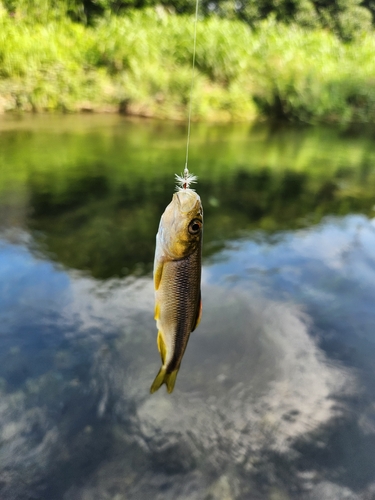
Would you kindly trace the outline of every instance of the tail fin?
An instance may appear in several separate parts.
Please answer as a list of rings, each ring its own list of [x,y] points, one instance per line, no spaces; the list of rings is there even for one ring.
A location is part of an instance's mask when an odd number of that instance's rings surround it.
[[[157,391],[161,386],[164,382],[167,386],[167,390],[169,394],[173,391],[178,371],[178,369],[173,371],[174,372],[168,373],[166,371],[166,367],[162,366],[157,375],[150,389],[151,394]]]

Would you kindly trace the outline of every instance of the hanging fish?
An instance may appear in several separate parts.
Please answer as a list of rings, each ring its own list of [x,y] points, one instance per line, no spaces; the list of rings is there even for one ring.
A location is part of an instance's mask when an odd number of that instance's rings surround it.
[[[173,196],[171,203],[167,206],[161,218],[157,235],[154,265],[155,311],[155,318],[158,330],[157,345],[161,355],[162,365],[149,391],[153,394],[165,382],[168,393],[172,393],[175,383],[177,374],[191,333],[199,323],[202,311],[200,286],[201,280],[201,255],[203,224],[203,210],[200,197],[189,185],[196,181],[196,177],[189,174],[186,167],[183,176],[176,176],[178,182],[181,186]]]

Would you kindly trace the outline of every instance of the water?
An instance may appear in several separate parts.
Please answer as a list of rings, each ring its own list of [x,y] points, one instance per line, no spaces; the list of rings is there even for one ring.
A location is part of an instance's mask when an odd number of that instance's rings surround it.
[[[375,500],[375,210],[375,146],[371,129],[346,132],[327,128],[305,129],[261,125],[213,126],[193,124],[189,169],[200,176],[198,187],[205,209],[204,258],[202,293],[204,310],[201,326],[192,334],[172,396],[162,389],[150,397],[148,390],[160,365],[153,312],[152,259],[158,221],[174,190],[173,174],[183,169],[186,131],[183,125],[142,121],[129,121],[117,116],[42,116],[21,118],[2,117],[0,127],[0,500],[139,500],[146,499],[233,500],[238,499]]]

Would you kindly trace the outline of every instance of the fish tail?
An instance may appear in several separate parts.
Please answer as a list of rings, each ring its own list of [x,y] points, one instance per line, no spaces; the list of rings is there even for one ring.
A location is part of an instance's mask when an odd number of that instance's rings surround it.
[[[151,394],[157,391],[161,386],[164,382],[167,386],[167,390],[169,394],[173,391],[178,371],[178,369],[171,372],[172,373],[167,373],[166,371],[166,367],[162,366],[157,375],[150,389]]]

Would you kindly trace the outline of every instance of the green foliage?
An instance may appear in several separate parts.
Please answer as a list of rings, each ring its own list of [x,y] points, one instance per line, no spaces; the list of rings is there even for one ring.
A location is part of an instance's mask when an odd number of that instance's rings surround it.
[[[364,33],[372,30],[372,14],[370,9],[362,5],[362,0],[244,0],[238,4],[237,16],[252,26],[256,26],[261,21],[272,15],[278,21],[285,23],[293,23],[306,28],[327,28],[344,40],[350,40]],[[221,2],[217,4],[219,12],[222,13]],[[225,0],[224,5],[228,4]]]
[[[83,5],[80,1],[72,0],[3,0],[3,4],[5,8],[14,18],[23,20],[32,23],[44,23],[55,20],[63,20],[68,15],[73,15],[78,18],[83,15]]]
[[[291,28],[271,22],[265,22],[260,31],[259,44],[254,55],[258,62],[255,72],[257,76],[256,81],[257,90],[253,94],[260,107],[266,112],[280,117],[305,121],[375,121],[375,93],[372,83],[375,75],[372,55],[375,41],[374,37],[369,35],[362,37],[358,43],[343,44],[331,33],[323,31],[306,32],[298,27]]]
[[[201,0],[200,11],[201,15],[208,17],[214,12],[223,18],[243,20],[252,27],[258,26],[259,22],[272,16],[278,21],[289,24],[295,23],[306,28],[327,28],[344,40],[350,40],[366,32],[371,31],[375,8],[372,0],[237,0]],[[28,19],[32,22],[44,22],[69,16],[75,21],[80,21],[91,25],[99,18],[122,14],[133,9],[143,9],[149,7],[166,8],[171,12],[183,14],[192,14],[195,10],[195,0],[2,0],[5,7],[14,17]]]
[[[51,22],[45,25],[39,24],[33,26],[21,21],[15,22],[11,19],[3,17],[0,21],[0,91],[5,109],[37,110],[64,110],[75,109],[77,102],[88,100],[95,101],[95,96],[100,95],[100,100],[103,100],[103,88],[108,80],[104,74],[87,65],[85,55],[87,48],[91,41],[90,33],[82,26],[65,21],[59,23]]]
[[[186,119],[190,94],[194,22],[191,16],[175,16],[160,8],[129,11],[126,16],[112,16],[100,20],[92,27],[69,21],[66,17],[32,25],[26,20],[0,13],[0,110],[64,110],[68,111],[109,109],[137,115],[179,119]],[[196,68],[193,92],[193,119],[232,120],[248,120],[260,115],[305,121],[371,122],[375,120],[375,62],[373,56],[375,49],[375,36],[365,33],[350,43],[344,43],[330,31],[318,29],[307,31],[296,24],[286,25],[271,18],[258,24],[257,30],[252,30],[242,22],[212,16],[199,22],[197,28]]]

